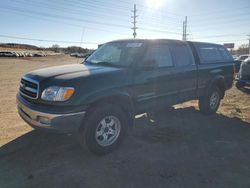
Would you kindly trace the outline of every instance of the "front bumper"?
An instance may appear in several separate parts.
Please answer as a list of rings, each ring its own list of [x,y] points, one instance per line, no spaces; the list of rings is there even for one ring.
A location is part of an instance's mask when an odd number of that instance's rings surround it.
[[[59,133],[74,133],[78,131],[81,125],[84,118],[86,112],[85,111],[73,113],[65,113],[67,114],[59,113],[61,114],[55,113],[49,113],[40,111],[29,107],[17,97],[17,104],[18,112],[22,119],[32,127],[36,129],[41,129]]]

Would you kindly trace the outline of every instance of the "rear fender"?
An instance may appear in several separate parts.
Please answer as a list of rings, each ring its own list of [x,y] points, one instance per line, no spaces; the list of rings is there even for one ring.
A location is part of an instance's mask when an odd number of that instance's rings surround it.
[[[215,77],[206,84],[205,94],[206,94],[210,91],[212,87],[217,86],[221,92],[221,98],[224,98],[226,86],[225,80],[224,76],[220,75],[219,75]]]

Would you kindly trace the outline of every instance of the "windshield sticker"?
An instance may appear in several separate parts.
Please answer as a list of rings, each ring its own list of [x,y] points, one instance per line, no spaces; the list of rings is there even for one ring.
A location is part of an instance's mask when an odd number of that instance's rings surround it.
[[[129,43],[125,46],[127,47],[134,48],[141,47],[142,45],[142,43]]]

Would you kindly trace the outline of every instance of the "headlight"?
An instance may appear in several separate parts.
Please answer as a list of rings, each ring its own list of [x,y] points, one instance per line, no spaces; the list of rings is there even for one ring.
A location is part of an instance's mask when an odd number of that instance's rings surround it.
[[[62,87],[56,86],[52,86],[47,88],[42,92],[42,94],[41,98],[44,100],[49,101],[65,101],[69,99],[73,94],[74,92],[74,88],[70,87]]]

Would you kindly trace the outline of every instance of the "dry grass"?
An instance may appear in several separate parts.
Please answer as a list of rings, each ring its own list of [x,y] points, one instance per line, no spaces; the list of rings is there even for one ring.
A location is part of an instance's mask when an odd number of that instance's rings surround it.
[[[0,111],[0,146],[31,130],[29,126],[21,120],[17,113],[16,105],[16,101],[15,97],[19,86],[19,82],[22,75],[27,72],[36,69],[46,67],[66,64],[77,63],[78,59],[67,56],[47,56],[49,57],[33,58],[0,58],[0,91],[1,95],[0,104],[1,102]]]

